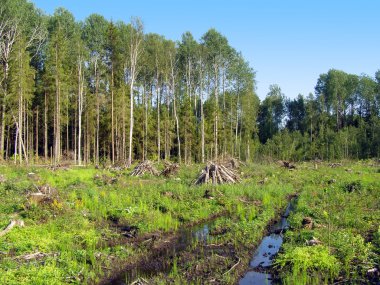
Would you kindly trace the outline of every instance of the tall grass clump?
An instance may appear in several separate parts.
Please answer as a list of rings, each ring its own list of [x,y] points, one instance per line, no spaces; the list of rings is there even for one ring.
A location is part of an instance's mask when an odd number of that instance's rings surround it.
[[[317,281],[321,283],[328,284],[338,276],[340,269],[340,263],[334,256],[330,254],[328,248],[324,246],[304,247],[294,247],[286,251],[278,256],[275,263],[275,266],[280,267],[280,270],[289,273],[283,281],[287,284],[313,284],[311,280]]]

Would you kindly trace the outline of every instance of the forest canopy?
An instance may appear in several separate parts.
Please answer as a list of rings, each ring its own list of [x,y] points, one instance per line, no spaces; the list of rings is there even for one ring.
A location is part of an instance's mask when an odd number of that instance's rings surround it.
[[[210,29],[197,41],[190,32],[184,32],[180,40],[174,41],[154,33],[145,33],[143,23],[140,18],[131,18],[130,23],[109,21],[99,14],[91,14],[81,23],[67,10],[59,7],[53,15],[46,15],[26,0],[3,0],[0,14],[0,159],[23,163],[45,161],[57,164],[67,159],[79,163],[108,163],[129,165],[135,160],[174,160],[185,163],[202,162],[224,156],[232,156],[248,161],[265,158],[276,158],[297,160],[310,159],[331,159],[380,157],[380,70],[374,76],[349,74],[343,71],[332,69],[316,78],[315,94],[301,95],[292,99],[286,98],[277,84],[271,85],[265,99],[261,103],[255,92],[255,72],[240,52],[230,45],[227,38],[215,29]]]

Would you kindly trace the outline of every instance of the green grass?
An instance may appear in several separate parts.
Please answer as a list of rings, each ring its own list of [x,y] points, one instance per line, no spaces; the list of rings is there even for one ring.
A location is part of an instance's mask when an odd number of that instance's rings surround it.
[[[141,178],[130,177],[128,171],[99,170],[92,167],[53,171],[42,167],[28,167],[0,166],[0,172],[7,180],[0,185],[0,229],[4,228],[11,219],[21,219],[26,223],[24,228],[15,228],[5,236],[0,237],[0,284],[78,284],[98,282],[115,263],[137,259],[147,253],[146,249],[133,247],[127,244],[112,244],[108,242],[119,237],[112,221],[116,221],[120,224],[138,226],[139,235],[155,232],[169,232],[206,219],[217,213],[228,213],[215,222],[214,227],[227,229],[225,234],[213,237],[213,243],[232,245],[244,268],[267,228],[267,224],[287,206],[287,196],[296,192],[300,193],[296,210],[289,219],[293,230],[287,233],[283,252],[277,263],[283,272],[281,277],[290,284],[294,278],[302,276],[307,284],[317,276],[323,282],[328,282],[339,276],[346,278],[362,278],[365,270],[379,261],[377,254],[380,242],[379,213],[380,172],[363,162],[349,166],[353,172],[346,172],[343,168],[330,168],[322,165],[316,171],[311,163],[300,163],[296,171],[289,171],[276,165],[248,165],[241,169],[243,180],[239,185],[195,186],[191,185],[202,166],[181,167],[178,177],[168,178],[145,176]],[[169,276],[160,276],[152,279],[158,284],[166,283],[181,284],[189,281],[185,273],[191,266],[208,262],[200,256],[184,269],[179,255]],[[49,185],[58,190],[52,201],[41,205],[30,201],[28,195],[42,185]],[[239,276],[237,270],[224,275],[225,268],[216,268],[215,275],[223,284],[235,283]],[[305,242],[313,237],[318,238],[323,243],[318,254],[313,254],[315,248],[305,246]],[[24,261],[21,256],[41,251],[48,255],[40,260]],[[311,217],[317,226],[310,230],[302,228],[302,218]],[[215,199],[207,199],[202,197],[207,189]],[[191,281],[195,284],[203,284],[202,276]],[[225,260],[225,267],[229,268],[236,260]],[[221,257],[211,256],[211,263]],[[265,178],[266,182],[262,185],[257,182]],[[367,238],[370,234],[373,238],[370,244]],[[336,183],[328,184],[330,179],[335,179]],[[304,264],[298,261],[306,256]],[[31,171],[36,175],[27,177]]]
[[[331,283],[335,280],[350,280],[350,282],[359,283],[366,279],[367,270],[378,265],[378,246],[376,242],[376,233],[373,239],[372,234],[378,230],[380,217],[380,175],[364,162],[358,162],[348,166],[353,171],[346,171],[345,167],[333,169],[324,167],[314,172],[321,178],[316,184],[306,186],[298,199],[297,208],[289,218],[292,230],[286,233],[283,251],[276,260],[285,284],[294,284],[296,279],[298,284]],[[304,217],[311,217],[314,225],[312,229],[303,228],[302,221]],[[308,240],[314,238],[322,242],[322,246],[306,246]],[[323,247],[323,255],[312,255],[306,253],[320,248]],[[337,182],[331,183],[331,179],[335,179]],[[310,174],[309,179],[313,179]],[[301,253],[306,254],[301,257]]]

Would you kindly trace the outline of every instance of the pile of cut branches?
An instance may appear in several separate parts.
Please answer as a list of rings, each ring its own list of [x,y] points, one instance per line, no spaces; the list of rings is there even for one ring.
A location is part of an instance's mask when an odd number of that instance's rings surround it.
[[[133,176],[140,176],[146,173],[157,176],[159,175],[159,173],[151,161],[147,160],[140,162],[134,169],[131,173],[130,175]]]
[[[214,163],[212,162],[208,162],[206,166],[202,171],[200,175],[194,184],[197,185],[205,183],[211,183],[215,185],[216,184],[235,183],[240,182],[240,179],[237,173],[231,169],[228,168],[223,165]]]
[[[227,168],[232,169],[238,169],[240,166],[240,164],[244,164],[242,162],[237,159],[233,157],[229,157],[224,159],[219,163],[221,164]]]
[[[159,174],[169,178],[172,175],[176,175],[179,169],[179,164],[177,163],[172,163],[165,161],[165,169]]]

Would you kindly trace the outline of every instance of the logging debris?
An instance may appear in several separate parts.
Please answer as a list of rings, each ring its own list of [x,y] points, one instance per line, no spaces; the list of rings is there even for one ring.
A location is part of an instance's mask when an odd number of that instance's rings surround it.
[[[303,228],[308,229],[312,229],[313,227],[313,223],[314,225],[312,218],[310,217],[305,217],[304,219],[303,217],[302,224]]]
[[[48,185],[44,185],[38,186],[34,185],[35,189],[36,188],[37,192],[28,193],[27,197],[28,199],[29,204],[36,204],[34,205],[43,204],[50,204],[54,202],[54,200],[59,198],[59,194],[57,189],[52,187]]]
[[[279,161],[282,166],[288,169],[296,169],[296,166],[290,162],[288,161]]]
[[[331,163],[327,165],[332,168],[340,167],[343,165],[340,163]]]
[[[171,177],[169,176],[176,175],[178,172],[179,168],[179,164],[178,163],[174,163],[166,162],[165,160],[165,166],[164,170],[160,173],[160,176]]]
[[[220,161],[220,164],[230,169],[238,169],[240,168],[240,164],[244,164],[242,162],[235,158],[231,157],[227,158],[223,159],[225,160]]]
[[[240,182],[240,178],[237,173],[233,170],[228,168],[223,165],[214,163],[210,161],[202,171],[200,175],[194,183],[195,185],[211,183],[215,185],[218,184],[232,184]]]
[[[53,171],[62,170],[66,171],[70,169],[70,164],[68,163],[63,163],[65,164],[61,164],[51,165],[47,167],[47,168]]]
[[[24,226],[24,221],[20,220],[11,220],[7,227],[4,230],[0,231],[0,237],[5,235],[15,227],[15,226],[24,227],[25,225]]]
[[[157,176],[159,175],[159,173],[151,161],[147,160],[140,162],[134,169],[131,173],[130,175],[133,176],[140,176],[146,173]]]
[[[311,240],[307,240],[306,243],[306,245],[310,246],[314,246],[322,244],[322,242],[316,238],[314,236]]]
[[[39,260],[49,256],[51,256],[55,257],[59,255],[58,253],[45,253],[37,251],[38,252],[23,255],[15,258],[17,260],[22,260],[26,261]]]
[[[109,185],[114,184],[118,181],[116,177],[109,176],[105,174],[102,175],[96,174],[95,175],[93,178],[95,183],[99,185]]]

